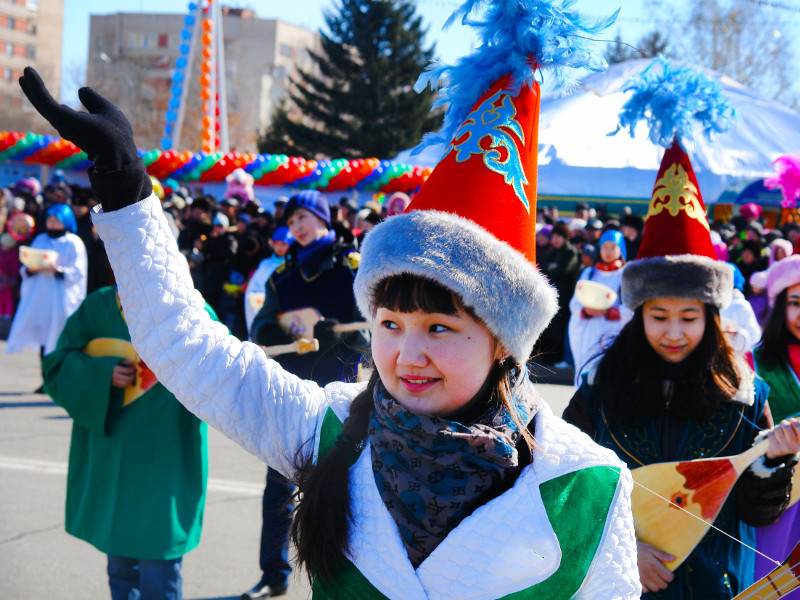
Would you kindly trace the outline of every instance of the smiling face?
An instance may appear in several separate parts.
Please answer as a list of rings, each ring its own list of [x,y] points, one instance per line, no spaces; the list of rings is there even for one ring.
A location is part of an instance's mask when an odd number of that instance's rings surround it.
[[[503,355],[503,349],[484,325],[474,319],[462,309],[458,309],[453,315],[420,311],[400,312],[380,307],[376,310],[372,335],[372,351],[374,363],[386,390],[405,408],[413,412],[444,416],[459,410],[477,395],[487,379],[495,361]]]
[[[291,214],[287,222],[288,227],[296,240],[300,245],[304,247],[323,237],[327,234],[328,230],[327,226],[324,221],[305,209],[301,208],[297,208]]]
[[[701,301],[672,298],[658,298],[645,303],[643,307],[643,317],[645,337],[651,346],[662,359],[668,362],[677,363],[681,362],[685,359],[695,350],[702,340],[706,327],[705,307]]]
[[[788,331],[800,342],[800,283],[787,288],[786,309],[786,323]]]

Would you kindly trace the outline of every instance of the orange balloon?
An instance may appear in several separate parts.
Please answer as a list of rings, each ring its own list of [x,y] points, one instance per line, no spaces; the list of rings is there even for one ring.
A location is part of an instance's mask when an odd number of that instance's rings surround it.
[[[211,33],[207,32],[202,35],[202,36],[201,40],[203,45],[206,46],[210,46],[212,42],[212,37]]]
[[[203,48],[202,52],[202,56],[204,60],[210,60],[212,53],[211,49],[206,47],[207,48]]]
[[[211,138],[211,133],[207,130],[203,130],[201,133],[201,137],[204,142],[209,142]]]
[[[210,99],[211,95],[210,90],[206,88],[202,88],[200,92],[200,96],[204,101],[208,101]],[[208,107],[204,105],[204,111],[208,113]]]
[[[211,120],[208,116],[204,116],[201,121],[203,129],[207,129],[209,128],[211,124]]]
[[[202,150],[203,151],[207,153],[211,153],[211,146],[208,144],[203,144],[201,148]]]
[[[210,73],[211,69],[211,63],[207,61],[203,61],[201,64],[201,69],[202,73]]]
[[[199,79],[199,83],[203,88],[207,88],[210,84],[210,76],[207,74],[202,74]]]
[[[202,22],[202,28],[205,32],[209,32],[212,30],[213,24],[211,19],[204,19]]]

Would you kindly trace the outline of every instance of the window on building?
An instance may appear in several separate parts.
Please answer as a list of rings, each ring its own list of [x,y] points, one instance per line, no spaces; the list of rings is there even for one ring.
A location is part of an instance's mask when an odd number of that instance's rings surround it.
[[[13,56],[14,52],[14,44],[10,42],[6,42],[6,54],[9,56]]]
[[[6,82],[11,82],[13,76],[11,68],[6,67],[3,71],[3,77]]]
[[[169,46],[169,35],[167,34],[159,34],[158,37],[158,47],[161,48],[165,48]]]
[[[145,48],[153,48],[157,47],[159,39],[159,34],[145,34],[143,37],[143,41],[142,46]]]
[[[8,17],[7,21],[7,25],[9,29],[15,29],[15,24],[16,26],[15,20],[16,19],[12,17]]]
[[[292,51],[293,51],[292,47],[286,44],[280,44],[279,49],[279,53],[283,56],[287,57],[291,57],[292,55]]]
[[[25,54],[26,58],[33,59],[37,58],[36,57],[36,46],[32,44],[27,44],[25,50]]]

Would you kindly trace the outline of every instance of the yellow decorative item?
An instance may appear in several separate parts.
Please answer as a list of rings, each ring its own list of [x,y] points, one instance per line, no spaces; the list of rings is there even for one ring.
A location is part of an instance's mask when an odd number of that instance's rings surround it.
[[[84,347],[83,352],[89,356],[98,357],[114,356],[131,361],[135,370],[135,378],[133,383],[125,388],[123,406],[127,406],[140,397],[158,382],[154,375],[138,355],[130,342],[115,338],[97,338],[92,340]]]
[[[710,229],[703,206],[699,198],[699,192],[697,188],[689,179],[685,169],[679,164],[675,164],[674,170],[668,169],[662,177],[656,182],[647,218],[658,214],[666,210],[674,217],[682,211],[686,212],[687,216],[700,222],[706,230]]]
[[[357,270],[359,267],[361,261],[361,257],[360,253],[356,252],[350,252],[346,257],[347,263],[349,267],[353,270]]]

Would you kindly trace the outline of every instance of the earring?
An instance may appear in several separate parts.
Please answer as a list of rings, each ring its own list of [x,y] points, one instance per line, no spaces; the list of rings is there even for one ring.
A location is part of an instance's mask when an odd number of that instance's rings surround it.
[[[499,365],[504,365],[508,357],[509,356],[505,355],[499,360]]]

